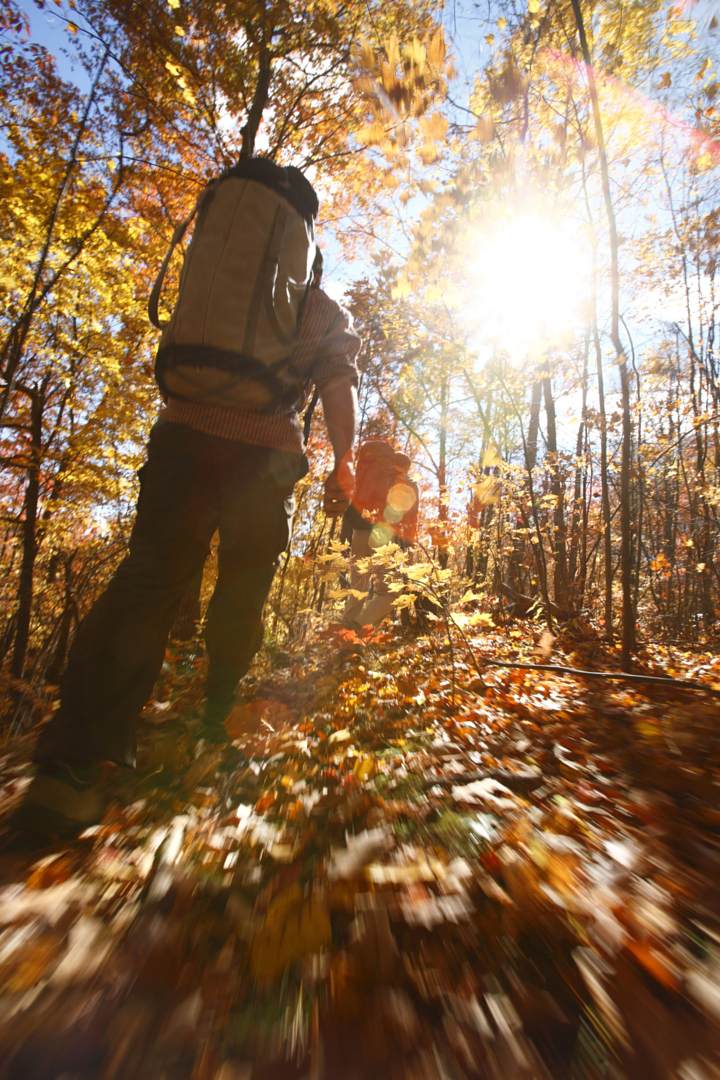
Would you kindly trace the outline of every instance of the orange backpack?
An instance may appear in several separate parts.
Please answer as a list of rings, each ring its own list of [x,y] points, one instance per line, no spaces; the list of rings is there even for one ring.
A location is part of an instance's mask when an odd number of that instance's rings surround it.
[[[395,451],[389,443],[383,440],[369,440],[361,445],[358,449],[356,461],[356,483],[353,503],[360,511],[371,514],[383,512],[386,506],[388,494],[393,484],[395,475]]]

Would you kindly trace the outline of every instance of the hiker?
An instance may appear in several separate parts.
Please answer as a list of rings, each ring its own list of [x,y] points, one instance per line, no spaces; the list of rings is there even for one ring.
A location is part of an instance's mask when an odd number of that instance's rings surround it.
[[[175,309],[163,331],[156,359],[156,377],[166,402],[151,432],[128,554],[78,629],[62,686],[60,707],[41,734],[35,754],[37,773],[15,818],[20,827],[47,833],[74,832],[102,818],[98,763],[108,761],[134,768],[136,760],[136,719],[150,696],[164,659],[169,630],[186,589],[204,563],[216,528],[219,532],[217,583],[207,613],[205,640],[209,659],[205,703],[199,734],[216,744],[229,740],[222,722],[231,710],[235,689],[263,640],[263,607],[281,556],[289,545],[294,508],[293,488],[308,471],[299,413],[314,382],[320,395],[335,463],[324,484],[325,513],[337,517],[345,511],[353,486],[352,451],[357,421],[357,354],[361,345],[349,314],[321,290],[322,263],[314,242],[314,220],[318,211],[317,195],[301,171],[255,158],[241,162],[207,187],[196,206],[197,222],[184,261]],[[149,312],[157,325],[157,300],[170,251],[151,295]],[[187,221],[174,232],[173,245],[182,237]]]
[[[418,485],[407,475],[412,462],[406,454],[398,452],[385,440],[370,440],[359,446],[357,454],[355,495],[344,516],[341,538],[350,540],[350,594],[346,601],[343,616],[343,625],[356,630],[368,625],[378,626],[391,612],[394,593],[390,591],[386,574],[379,568],[362,571],[357,566],[359,560],[367,559],[390,542],[395,542],[402,548],[408,548],[415,540],[419,502]],[[369,592],[372,582],[373,594],[371,598],[353,595]]]

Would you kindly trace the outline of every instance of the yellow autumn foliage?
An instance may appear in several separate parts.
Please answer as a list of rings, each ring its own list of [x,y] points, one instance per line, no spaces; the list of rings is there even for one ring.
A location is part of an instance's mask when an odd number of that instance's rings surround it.
[[[269,981],[279,976],[294,959],[306,957],[318,952],[331,943],[332,933],[328,909],[317,895],[304,896],[300,886],[296,884],[279,894],[269,906],[262,929],[254,935],[250,950],[250,968],[253,975],[260,980]]]

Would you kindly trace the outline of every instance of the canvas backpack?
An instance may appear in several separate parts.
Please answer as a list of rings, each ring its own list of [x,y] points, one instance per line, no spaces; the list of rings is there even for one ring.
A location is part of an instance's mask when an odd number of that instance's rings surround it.
[[[273,411],[283,404],[293,403],[301,394],[301,380],[295,375],[290,360],[300,336],[303,306],[310,283],[315,249],[313,219],[318,207],[315,193],[299,171],[283,169],[268,160],[254,159],[240,163],[206,186],[191,216],[177,228],[151,294],[148,309],[152,323],[163,330],[156,358],[155,375],[163,394],[200,402],[256,411]],[[195,216],[197,220],[181,273],[177,299],[170,321],[160,327],[158,305],[165,273],[174,249]]]
[[[355,493],[352,503],[362,512],[371,514],[382,513],[385,509],[389,492],[393,484],[395,476],[395,451],[389,443],[383,440],[369,440],[358,447],[356,462]]]

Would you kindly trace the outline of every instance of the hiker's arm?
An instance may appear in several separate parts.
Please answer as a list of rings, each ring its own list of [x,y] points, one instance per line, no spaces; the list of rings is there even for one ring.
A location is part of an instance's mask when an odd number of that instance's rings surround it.
[[[335,464],[325,483],[324,509],[327,515],[335,517],[344,513],[354,492],[353,447],[357,427],[358,405],[357,392],[353,380],[345,376],[339,376],[326,384],[321,392],[325,422],[335,458]]]

